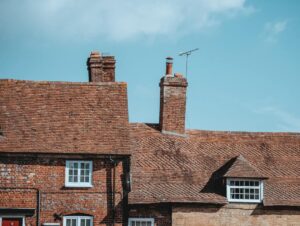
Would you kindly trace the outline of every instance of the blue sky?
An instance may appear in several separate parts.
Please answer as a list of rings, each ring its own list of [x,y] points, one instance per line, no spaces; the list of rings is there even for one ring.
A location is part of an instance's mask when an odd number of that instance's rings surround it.
[[[43,0],[0,0],[0,78],[9,78],[31,80],[76,81],[87,81],[86,59],[92,50],[98,50],[115,56],[117,61],[116,77],[118,81],[126,81],[128,85],[130,122],[158,122],[159,106],[159,79],[165,72],[165,56],[174,56],[174,72],[185,72],[185,58],[177,56],[179,52],[195,48],[200,49],[190,57],[188,78],[189,79],[186,128],[213,130],[268,131],[293,131],[300,132],[299,86],[300,82],[300,1],[271,0],[267,1],[255,0],[155,0],[147,1],[129,0],[125,1],[119,0]]]

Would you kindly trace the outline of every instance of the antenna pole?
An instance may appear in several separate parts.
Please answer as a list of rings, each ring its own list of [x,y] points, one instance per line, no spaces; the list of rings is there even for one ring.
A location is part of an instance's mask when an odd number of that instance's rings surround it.
[[[186,79],[188,76],[188,58],[189,54],[186,54]]]
[[[179,56],[181,56],[185,55],[186,57],[186,79],[188,76],[188,58],[190,54],[191,56],[191,53],[198,50],[198,48],[194,49],[184,52],[180,53],[179,52]]]

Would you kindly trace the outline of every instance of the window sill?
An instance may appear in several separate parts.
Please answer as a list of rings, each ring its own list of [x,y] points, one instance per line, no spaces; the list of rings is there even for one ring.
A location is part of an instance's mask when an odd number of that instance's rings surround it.
[[[92,185],[75,185],[65,184],[65,186],[63,187],[68,188],[91,188],[94,186]]]
[[[238,203],[245,204],[258,204],[263,202],[260,200],[254,201],[256,200],[228,200],[229,203],[238,204]]]

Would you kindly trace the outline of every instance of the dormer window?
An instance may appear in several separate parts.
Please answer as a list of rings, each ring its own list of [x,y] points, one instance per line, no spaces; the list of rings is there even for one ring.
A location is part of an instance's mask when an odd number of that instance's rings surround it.
[[[241,179],[227,178],[227,198],[229,202],[238,202],[255,203],[259,203],[262,201],[263,197],[263,183],[261,180],[249,179]]]
[[[252,203],[261,203],[263,199],[263,181],[268,178],[261,174],[261,172],[253,165],[249,162],[241,155],[240,155],[235,158],[230,167],[227,171],[224,176],[226,179],[226,190],[227,198],[229,202]]]

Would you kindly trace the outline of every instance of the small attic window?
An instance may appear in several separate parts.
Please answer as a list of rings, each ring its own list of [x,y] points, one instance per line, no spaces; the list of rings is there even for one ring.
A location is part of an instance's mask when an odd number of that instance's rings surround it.
[[[263,182],[262,180],[250,179],[240,179],[228,178],[227,181],[227,198],[229,202],[233,202],[254,203],[258,203],[262,202],[263,198]]]

